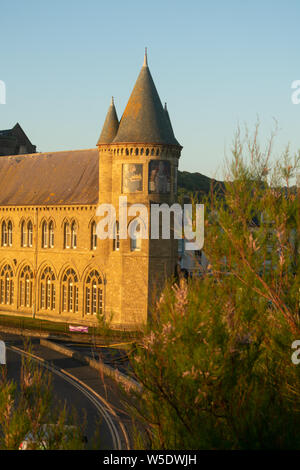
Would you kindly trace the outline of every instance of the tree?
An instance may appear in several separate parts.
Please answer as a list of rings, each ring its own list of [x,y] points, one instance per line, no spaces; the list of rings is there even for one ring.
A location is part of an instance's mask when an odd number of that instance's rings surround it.
[[[300,339],[299,296],[300,279],[299,258],[300,212],[298,190],[290,184],[299,168],[299,155],[291,158],[287,149],[277,162],[271,163],[273,135],[264,150],[258,142],[258,125],[252,136],[237,131],[232,150],[232,158],[228,165],[224,191],[213,187],[205,201],[205,239],[204,250],[210,264],[206,273],[201,277],[169,283],[153,309],[152,320],[131,359],[135,375],[142,385],[142,393],[137,392],[130,409],[131,414],[144,425],[146,433],[136,433],[136,447],[150,449],[274,449],[300,448],[300,368],[291,361],[293,340]]]

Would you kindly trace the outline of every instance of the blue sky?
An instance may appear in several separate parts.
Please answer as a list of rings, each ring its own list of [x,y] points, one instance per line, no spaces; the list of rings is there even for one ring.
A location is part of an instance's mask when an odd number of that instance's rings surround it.
[[[198,0],[116,0],[112,2],[99,0],[6,1],[2,0],[0,12],[0,80],[5,81],[7,93],[5,105],[0,105],[0,129],[6,129],[19,122],[39,151],[54,151],[94,147],[101,130],[112,94],[114,96],[118,115],[121,116],[143,62],[144,46],[148,47],[149,66],[162,102],[167,101],[175,135],[183,147],[180,169],[220,177],[225,152],[228,156],[238,122],[253,127],[259,115],[262,141],[268,137],[273,127],[273,118],[277,119],[280,130],[275,149],[278,154],[289,142],[292,152],[300,149],[300,106],[291,103],[291,82],[300,79],[300,4],[299,0],[206,1]]]

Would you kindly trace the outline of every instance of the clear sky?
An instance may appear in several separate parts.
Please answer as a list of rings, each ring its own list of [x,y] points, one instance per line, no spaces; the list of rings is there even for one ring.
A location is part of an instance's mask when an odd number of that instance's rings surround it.
[[[219,176],[225,153],[229,154],[233,136],[239,122],[253,127],[259,115],[262,137],[267,138],[273,126],[273,118],[277,119],[280,130],[275,151],[279,152],[289,143],[293,152],[300,148],[300,105],[293,105],[291,99],[291,82],[300,79],[300,0],[184,0],[50,0],[0,0],[0,79],[6,83],[6,105],[0,105],[0,129],[8,129],[18,121],[39,151],[54,151],[95,147],[112,95],[115,99],[118,116],[121,117],[143,62],[144,47],[147,46],[149,67],[162,102],[166,101],[176,137],[184,147],[179,169],[200,172],[209,176]]]

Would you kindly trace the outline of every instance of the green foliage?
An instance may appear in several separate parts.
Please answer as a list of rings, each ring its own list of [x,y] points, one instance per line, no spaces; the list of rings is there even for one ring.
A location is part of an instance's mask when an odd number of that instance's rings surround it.
[[[259,146],[257,127],[253,136],[242,139],[238,131],[233,148],[233,158],[229,165],[223,198],[212,191],[205,200],[205,253],[210,263],[206,274],[201,277],[187,280],[180,279],[177,284],[169,283],[154,308],[152,320],[132,359],[134,371],[143,388],[134,401],[130,411],[145,427],[145,433],[136,433],[136,446],[141,448],[168,449],[300,449],[300,367],[291,362],[291,342],[300,338],[299,297],[300,280],[299,257],[300,214],[299,197],[290,183],[299,165],[299,156],[292,160],[287,152],[277,163],[271,165],[272,138],[265,151]]]
[[[85,421],[80,424],[75,412],[67,412],[66,407],[57,400],[53,392],[50,373],[31,358],[30,355],[22,356],[22,364],[20,374],[20,383],[18,384],[8,379],[6,366],[1,366],[0,375],[0,449],[17,450],[26,437],[29,449],[84,449],[83,433]]]

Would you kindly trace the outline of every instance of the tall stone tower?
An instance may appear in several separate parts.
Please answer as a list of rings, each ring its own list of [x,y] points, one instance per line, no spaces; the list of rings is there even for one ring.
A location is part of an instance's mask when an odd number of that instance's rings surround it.
[[[99,242],[99,257],[106,272],[106,315],[112,315],[112,323],[134,328],[138,324],[145,324],[148,320],[152,302],[162,289],[165,279],[174,273],[177,254],[177,245],[175,239],[150,239],[150,218],[151,203],[172,205],[176,201],[177,193],[177,168],[182,147],[175,138],[167,109],[163,107],[150,72],[145,54],[144,62],[122,117],[119,123],[113,100],[112,101],[97,145],[99,149],[99,204],[112,204],[116,211],[116,223],[114,229],[115,239],[106,239]],[[125,239],[122,230],[124,223],[120,208],[120,196],[123,203],[127,197],[128,210],[134,204],[142,204],[147,207],[149,219],[148,232],[148,239],[131,239],[128,235]],[[134,220],[139,220],[139,213],[127,216],[127,227]]]

